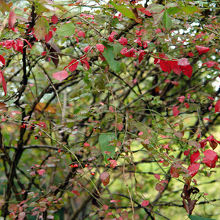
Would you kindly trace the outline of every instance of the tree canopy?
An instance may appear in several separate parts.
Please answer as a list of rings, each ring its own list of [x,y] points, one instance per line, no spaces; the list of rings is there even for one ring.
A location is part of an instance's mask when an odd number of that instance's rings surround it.
[[[220,219],[219,208],[220,198],[217,193],[220,176],[218,159],[220,138],[220,113],[219,16],[219,1],[209,0],[205,1],[135,0],[88,1],[84,0],[32,0],[6,1],[0,0],[0,115],[1,119],[0,132],[0,215],[6,219],[120,219]]]

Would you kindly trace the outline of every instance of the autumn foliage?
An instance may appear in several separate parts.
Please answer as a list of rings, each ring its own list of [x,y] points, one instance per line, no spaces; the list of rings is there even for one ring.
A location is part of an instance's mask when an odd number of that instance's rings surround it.
[[[117,219],[199,219],[220,218],[217,209],[220,199],[216,193],[219,182],[219,149],[220,139],[219,130],[220,116],[219,12],[217,1],[187,1],[137,1],[120,0],[104,1],[92,1],[80,0],[74,1],[29,0],[25,1],[0,1],[0,120],[0,177],[0,215],[6,219]]]

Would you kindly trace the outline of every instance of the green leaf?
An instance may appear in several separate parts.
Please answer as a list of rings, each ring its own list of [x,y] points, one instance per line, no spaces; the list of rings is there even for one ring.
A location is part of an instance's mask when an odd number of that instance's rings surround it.
[[[195,6],[190,6],[188,5],[180,8],[182,8],[182,12],[183,10],[186,14],[191,15],[189,14],[194,14],[194,13],[199,11],[199,9]]]
[[[45,7],[43,3],[37,0],[34,0],[35,8],[35,10],[38,15],[42,15],[44,12],[48,12],[49,10]],[[33,4],[33,0],[29,1],[31,3],[29,4]]]
[[[113,7],[114,5],[114,8],[120,12],[126,17],[130,18],[131,19],[135,19],[135,16],[131,9],[130,9],[125,5],[117,5],[115,2],[111,1],[108,3],[111,4]]]
[[[163,21],[164,26],[166,29],[170,29],[172,25],[172,21],[167,12],[168,11],[165,11],[163,17],[162,21]]]
[[[162,20],[164,13],[164,12],[160,13],[157,13],[153,14],[154,24],[155,25],[156,25]]]
[[[192,220],[213,220],[215,219],[206,218],[198,216],[193,215],[189,215],[189,218]]]
[[[177,7],[179,5],[176,3],[167,3],[165,6],[166,8]]]
[[[111,157],[112,158],[113,158],[115,153],[115,149],[116,147],[114,143],[110,143],[113,141],[118,139],[117,138],[115,134],[113,133],[102,133],[104,134],[100,134],[99,139],[99,145],[102,153],[105,159],[107,159]],[[109,154],[106,154],[106,152],[109,152]]]
[[[116,57],[119,53],[120,55],[120,51],[124,48],[123,47],[121,44],[117,43],[116,42],[113,46],[114,50],[114,54]]]
[[[164,6],[159,4],[151,4],[147,7],[147,11],[148,10],[153,13],[160,13],[164,8]]]
[[[172,8],[168,8],[167,11],[169,15],[173,15],[181,11],[181,9],[177,7],[170,7]]]
[[[73,23],[66,23],[64,24],[57,29],[56,33],[57,33],[59,37],[65,37],[65,36],[67,37],[72,36],[75,32],[75,27]]]
[[[106,45],[106,49],[104,50],[103,55],[108,63],[110,67],[113,71],[117,73],[118,72],[119,72],[121,68],[120,63],[121,62],[116,61],[114,58],[114,48],[112,46]]]
[[[45,35],[47,34],[49,30],[49,26],[48,22],[44,17],[40,17],[36,22],[35,27],[34,25],[34,30],[35,34],[38,39],[43,40],[45,39]]]

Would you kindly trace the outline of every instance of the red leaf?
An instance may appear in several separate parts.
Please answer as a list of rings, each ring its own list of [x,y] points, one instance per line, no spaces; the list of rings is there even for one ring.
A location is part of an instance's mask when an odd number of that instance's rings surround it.
[[[70,191],[76,195],[76,196],[80,196],[80,195],[79,191],[75,190]]]
[[[84,48],[84,52],[87,53],[91,48],[89,45]]]
[[[90,66],[87,60],[87,58],[88,57],[84,56],[80,58],[80,62],[86,66],[89,71],[90,67]]]
[[[175,74],[180,75],[182,71],[180,67],[181,66],[179,66],[177,61],[175,61],[171,60],[173,61],[168,61],[170,66],[171,66],[171,68]]]
[[[188,167],[189,175],[191,175],[192,177],[195,176],[197,174],[200,166],[201,165],[197,163],[193,163]]]
[[[115,168],[117,165],[117,161],[115,160],[109,160],[110,164],[111,169],[112,168]]]
[[[178,106],[173,106],[172,111],[173,109],[173,114],[175,117],[179,115],[180,111],[179,113]]]
[[[16,22],[16,15],[14,11],[15,10],[11,10],[9,14],[9,19],[8,24],[10,29],[13,29]]]
[[[200,46],[197,45],[195,46],[197,51],[198,51],[199,55],[206,53],[210,50],[208,47]]]
[[[117,35],[117,32],[114,31],[109,35],[108,40],[111,42],[115,41],[114,40],[115,35]]]
[[[158,174],[154,174],[154,177],[158,180],[160,180],[160,175]]]
[[[103,210],[106,210],[104,211],[108,210],[109,206],[108,205],[104,205],[102,206]]]
[[[149,205],[149,201],[148,200],[144,200],[143,202],[142,200],[141,206],[144,207],[148,206]]]
[[[213,135],[210,135],[210,136],[205,139],[209,142],[209,143],[213,150],[217,147],[218,144],[220,144],[220,141],[216,140]]]
[[[189,149],[185,151],[184,150],[184,155],[187,156],[189,155],[190,151],[190,149]]]
[[[143,41],[143,47],[144,49],[148,47],[148,45],[147,41]]]
[[[50,40],[53,36],[53,32],[51,31],[49,31],[48,34],[45,35],[45,41],[47,42],[51,41]]]
[[[189,66],[180,66],[181,70],[182,70],[183,74],[190,78],[191,78],[192,74],[192,72],[193,70],[191,65],[187,65]]]
[[[187,109],[188,108],[190,107],[188,103],[184,103],[184,105]]]
[[[5,60],[3,56],[1,54],[0,57],[0,61],[4,66],[5,64]]]
[[[192,163],[193,163],[199,160],[200,158],[200,154],[198,150],[197,152],[193,153],[190,157],[191,164]]]
[[[169,65],[169,61],[165,60],[160,60],[160,66],[162,70],[162,71],[170,73],[172,69],[171,68],[170,63]]]
[[[120,202],[120,200],[110,200],[110,203],[116,203]]]
[[[76,34],[80,37],[86,38],[85,37],[85,32],[81,31],[80,31]]]
[[[44,175],[45,171],[46,173],[45,169],[39,169],[41,170],[37,170],[37,172],[40,176]]]
[[[158,192],[162,193],[164,190],[165,189],[165,185],[161,182],[159,183],[157,183],[155,188]]]
[[[146,56],[146,52],[144,50],[140,50],[139,52],[139,56],[138,59],[140,64],[143,59],[144,57],[145,54]]]
[[[136,51],[134,48],[131,48],[129,51],[125,46],[120,52],[121,54],[127,57],[136,57],[136,53],[135,55]]]
[[[105,48],[103,44],[96,44],[96,46],[97,50],[101,52],[102,54],[104,52],[104,48]]]
[[[139,37],[133,41],[138,44],[141,48],[142,46],[141,37]]]
[[[189,51],[188,56],[193,57],[194,55],[191,51],[190,53]]]
[[[116,126],[119,131],[123,131],[122,130],[124,126],[123,123],[117,123]]]
[[[7,94],[7,87],[6,82],[4,78],[3,72],[0,70],[0,83],[2,83],[2,84],[3,89],[6,97]]]
[[[214,61],[208,61],[204,63],[203,62],[203,67],[205,65],[209,68],[213,67],[214,66],[218,66],[218,63]]]
[[[79,63],[79,61],[75,59],[71,59],[73,60],[68,64],[69,65],[64,68],[66,69],[68,67],[71,72],[72,72],[76,70]]]
[[[208,167],[213,168],[216,166],[216,163],[218,159],[218,156],[216,152],[212,150],[207,150],[203,152],[205,156],[203,159],[203,163],[205,163]]]
[[[127,42],[127,38],[123,37],[121,37],[118,41],[120,44],[124,46],[127,45],[128,41]]]
[[[104,186],[108,185],[110,181],[110,176],[108,172],[103,172],[100,176],[100,178]]]
[[[52,23],[55,24],[58,22],[58,17],[55,15],[54,14],[51,18]]]
[[[143,7],[144,8],[139,8],[137,9],[143,13],[148,16],[152,16],[152,14],[147,10]]]
[[[55,78],[57,80],[62,81],[68,77],[68,72],[64,70],[63,71],[57,72],[52,75],[54,79]]]
[[[178,60],[178,64],[184,75],[188,76],[190,78],[192,75],[192,68],[187,58],[183,58]]]
[[[219,99],[215,105],[215,113],[220,112],[220,101]]]

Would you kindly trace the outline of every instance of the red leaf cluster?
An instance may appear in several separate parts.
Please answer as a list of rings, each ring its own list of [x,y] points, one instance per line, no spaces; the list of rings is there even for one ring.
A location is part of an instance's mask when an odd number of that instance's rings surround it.
[[[67,68],[68,67],[71,72],[75,71],[76,70],[79,63],[79,61],[75,59],[71,59],[73,60],[64,68]]]
[[[151,16],[153,15],[149,12],[151,11],[146,10],[146,8],[142,7],[143,8],[139,8],[137,9],[146,15],[150,17]]]
[[[108,42],[114,42],[115,35],[117,35],[117,32],[113,31],[109,36],[108,40],[110,41]]]
[[[214,149],[216,148],[219,143],[220,145],[220,141],[216,140],[213,135],[211,135],[205,139],[203,139],[203,140],[198,143],[200,143],[200,147],[203,148],[206,146],[207,142],[209,142],[209,143],[213,150]]]
[[[123,37],[121,37],[118,41],[120,44],[124,46],[127,45],[128,41],[127,38]]]
[[[12,48],[16,51],[23,53],[23,41],[18,39],[14,40],[7,40],[0,42],[0,46],[1,45],[7,49],[11,49]]]
[[[132,48],[128,50],[125,46],[121,51],[120,53],[125,56],[128,57],[136,57],[136,54],[134,53],[138,52],[133,48]]]
[[[99,52],[103,53],[104,52],[104,48],[105,48],[103,44],[96,44],[96,47]]]
[[[172,70],[175,74],[180,75],[181,73],[181,72],[185,75],[190,78],[192,75],[193,70],[192,67],[188,61],[187,58],[183,58],[178,60],[170,60],[165,54],[161,53],[159,54],[159,58],[155,58],[154,62],[155,64],[159,64],[162,71],[170,73]]]
[[[172,110],[173,112],[173,114],[175,117],[179,115],[180,111],[179,113],[178,106],[173,106]]]

